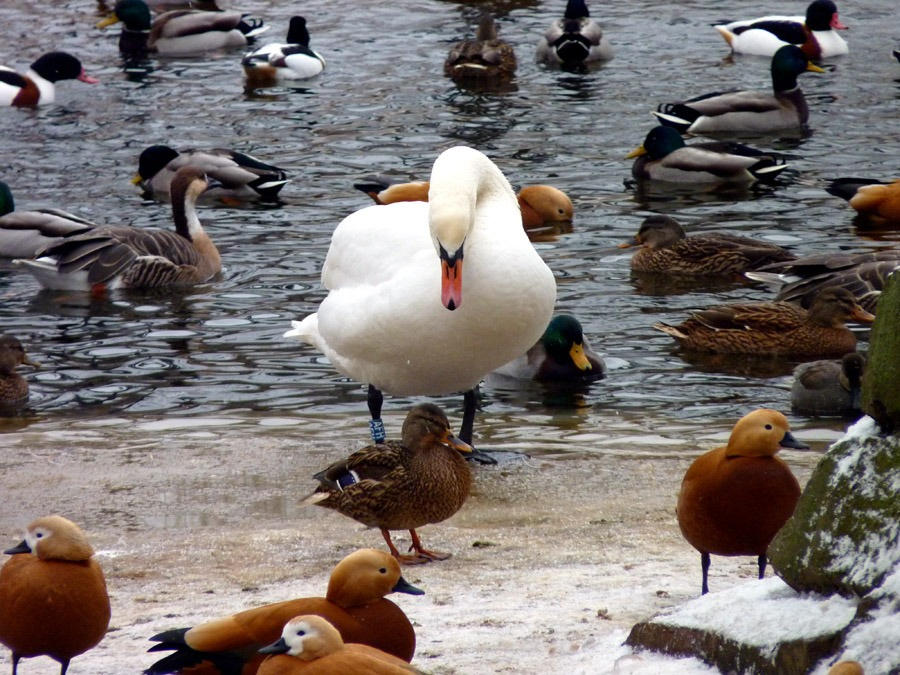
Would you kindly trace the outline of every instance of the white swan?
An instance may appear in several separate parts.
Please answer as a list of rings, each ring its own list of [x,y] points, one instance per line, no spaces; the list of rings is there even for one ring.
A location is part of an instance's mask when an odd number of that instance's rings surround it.
[[[316,313],[293,323],[293,329],[284,334],[319,348],[339,372],[370,385],[370,408],[374,421],[380,417],[379,391],[399,396],[434,395],[467,392],[463,431],[459,436],[470,442],[475,399],[471,393],[485,374],[525,353],[542,335],[552,315],[557,291],[553,275],[524,233],[516,195],[496,165],[479,151],[464,146],[445,150],[433,164],[428,202],[407,202],[368,207],[350,215],[337,226],[323,267],[322,282],[329,292]]]

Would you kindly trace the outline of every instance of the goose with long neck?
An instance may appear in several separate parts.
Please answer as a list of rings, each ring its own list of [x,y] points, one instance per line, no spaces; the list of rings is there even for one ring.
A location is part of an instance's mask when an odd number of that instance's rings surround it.
[[[213,184],[202,171],[194,167],[184,167],[177,172],[172,187],[172,209],[175,231],[117,226],[98,227],[81,234],[72,236],[41,251],[37,260],[18,260],[46,289],[101,292],[123,288],[154,288],[191,285],[209,281],[221,271],[219,252],[204,230],[197,216],[195,206],[200,195]]]
[[[286,334],[321,350],[340,373],[370,385],[369,407],[374,421],[380,420],[381,392],[401,396],[467,393],[461,438],[470,443],[475,405],[474,389],[485,374],[525,353],[541,336],[552,315],[557,290],[553,274],[534,249],[523,230],[516,195],[496,165],[478,150],[460,146],[444,151],[433,164],[428,203],[406,202],[365,208],[348,216],[336,229],[323,267],[322,280],[329,293],[315,313],[294,324]]]

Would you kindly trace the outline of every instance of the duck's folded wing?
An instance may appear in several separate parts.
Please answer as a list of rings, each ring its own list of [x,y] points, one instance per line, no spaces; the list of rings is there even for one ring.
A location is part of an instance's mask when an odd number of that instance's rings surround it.
[[[64,240],[45,249],[41,254],[57,257],[57,268],[61,274],[69,274],[81,270],[88,270],[88,281],[92,284],[103,283],[121,274],[134,265],[140,268],[131,274],[148,274],[155,278],[176,278],[178,265],[197,265],[199,255],[189,241],[173,232],[161,230],[143,230],[127,227],[102,227]]]
[[[772,330],[778,327],[784,327],[802,319],[805,315],[805,310],[790,304],[769,302],[750,305],[730,305],[692,312],[692,317],[706,327],[715,330]]]
[[[782,287],[777,296],[778,300],[798,303],[807,308],[818,293],[826,288],[841,287],[850,291],[857,299],[860,305],[870,313],[874,313],[887,278],[900,267],[900,259],[895,261],[865,262],[845,269],[839,272],[829,272],[805,278],[789,283]]]
[[[220,31],[225,32],[235,29],[241,21],[242,16],[239,12],[221,11],[214,12],[198,10],[174,10],[160,15],[153,23],[148,41],[151,45],[161,38],[174,38],[200,34],[212,31]]]
[[[774,35],[779,39],[785,42],[793,44],[801,44],[805,42],[807,36],[804,26],[805,17],[765,17],[760,19],[739,27],[734,30],[737,35],[746,30],[764,30]]]
[[[685,171],[706,172],[719,176],[730,176],[744,171],[756,163],[759,159],[733,154],[728,154],[697,146],[688,146],[677,150],[665,156],[661,161],[662,165],[668,168],[677,169]]]
[[[659,112],[679,116],[685,106],[705,116],[713,117],[731,113],[747,112],[752,113],[762,113],[777,110],[781,107],[781,102],[773,95],[765,92],[745,91],[732,91],[728,92],[714,92],[688,100],[668,104],[664,104],[659,107]]]
[[[0,257],[21,258],[34,258],[39,251],[61,238],[82,232],[97,226],[94,223],[60,210],[47,209],[35,211],[15,211],[0,218]]]

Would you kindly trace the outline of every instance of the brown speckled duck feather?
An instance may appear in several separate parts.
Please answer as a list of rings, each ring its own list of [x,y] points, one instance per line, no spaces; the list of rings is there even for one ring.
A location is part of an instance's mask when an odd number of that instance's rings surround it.
[[[729,233],[705,233],[688,236],[679,222],[668,216],[657,215],[646,218],[634,239],[619,245],[623,248],[641,246],[631,260],[631,268],[636,271],[674,275],[703,276],[739,274],[775,262],[794,260],[794,255],[789,251],[776,245]]]
[[[0,334],[0,409],[20,405],[27,400],[29,393],[27,381],[15,371],[19,365],[37,365],[29,360],[20,341],[12,336]]]
[[[471,447],[454,437],[445,414],[433,403],[414,406],[404,422],[401,442],[390,442],[367,446],[313,476],[322,483],[307,502],[335,510],[367,526],[380,528],[392,554],[402,562],[412,563],[447,557],[421,548],[415,529],[427,524],[441,522],[456,513],[468,497],[471,481],[470,469],[460,453],[471,452]],[[417,556],[400,556],[390,540],[389,530],[410,530]]]
[[[850,319],[869,324],[875,317],[860,307],[851,293],[843,289],[827,289],[819,294],[811,307],[807,310],[793,304],[781,301],[713,306],[708,309],[693,312],[690,318],[677,326],[660,323],[654,324],[655,328],[675,338],[683,348],[693,351],[736,354],[752,354],[776,356],[816,357],[841,356],[856,349],[856,337],[844,324]]]
[[[513,49],[509,44],[498,37],[496,25],[492,16],[484,13],[481,18],[476,39],[466,39],[457,44],[450,52],[444,66],[444,74],[456,81],[506,81],[512,78],[518,65]]]
[[[802,307],[809,307],[818,293],[827,288],[839,287],[849,290],[865,310],[874,314],[886,279],[900,266],[900,250],[890,249],[856,254],[834,253],[808,256],[791,261],[764,266],[749,277],[778,286],[777,300],[799,303]]]

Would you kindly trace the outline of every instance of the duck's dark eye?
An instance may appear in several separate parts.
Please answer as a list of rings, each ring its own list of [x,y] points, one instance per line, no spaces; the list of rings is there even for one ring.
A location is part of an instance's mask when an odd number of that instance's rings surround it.
[[[773,428],[771,424],[766,424],[765,427],[767,430],[771,430]]]
[[[301,629],[302,630],[298,630],[296,633],[297,636],[304,636],[306,633],[306,631]]]
[[[39,531],[35,533],[35,537],[38,538],[42,538],[44,535],[44,533]]]
[[[379,571],[382,574],[386,574],[387,572],[386,568],[380,568]]]

